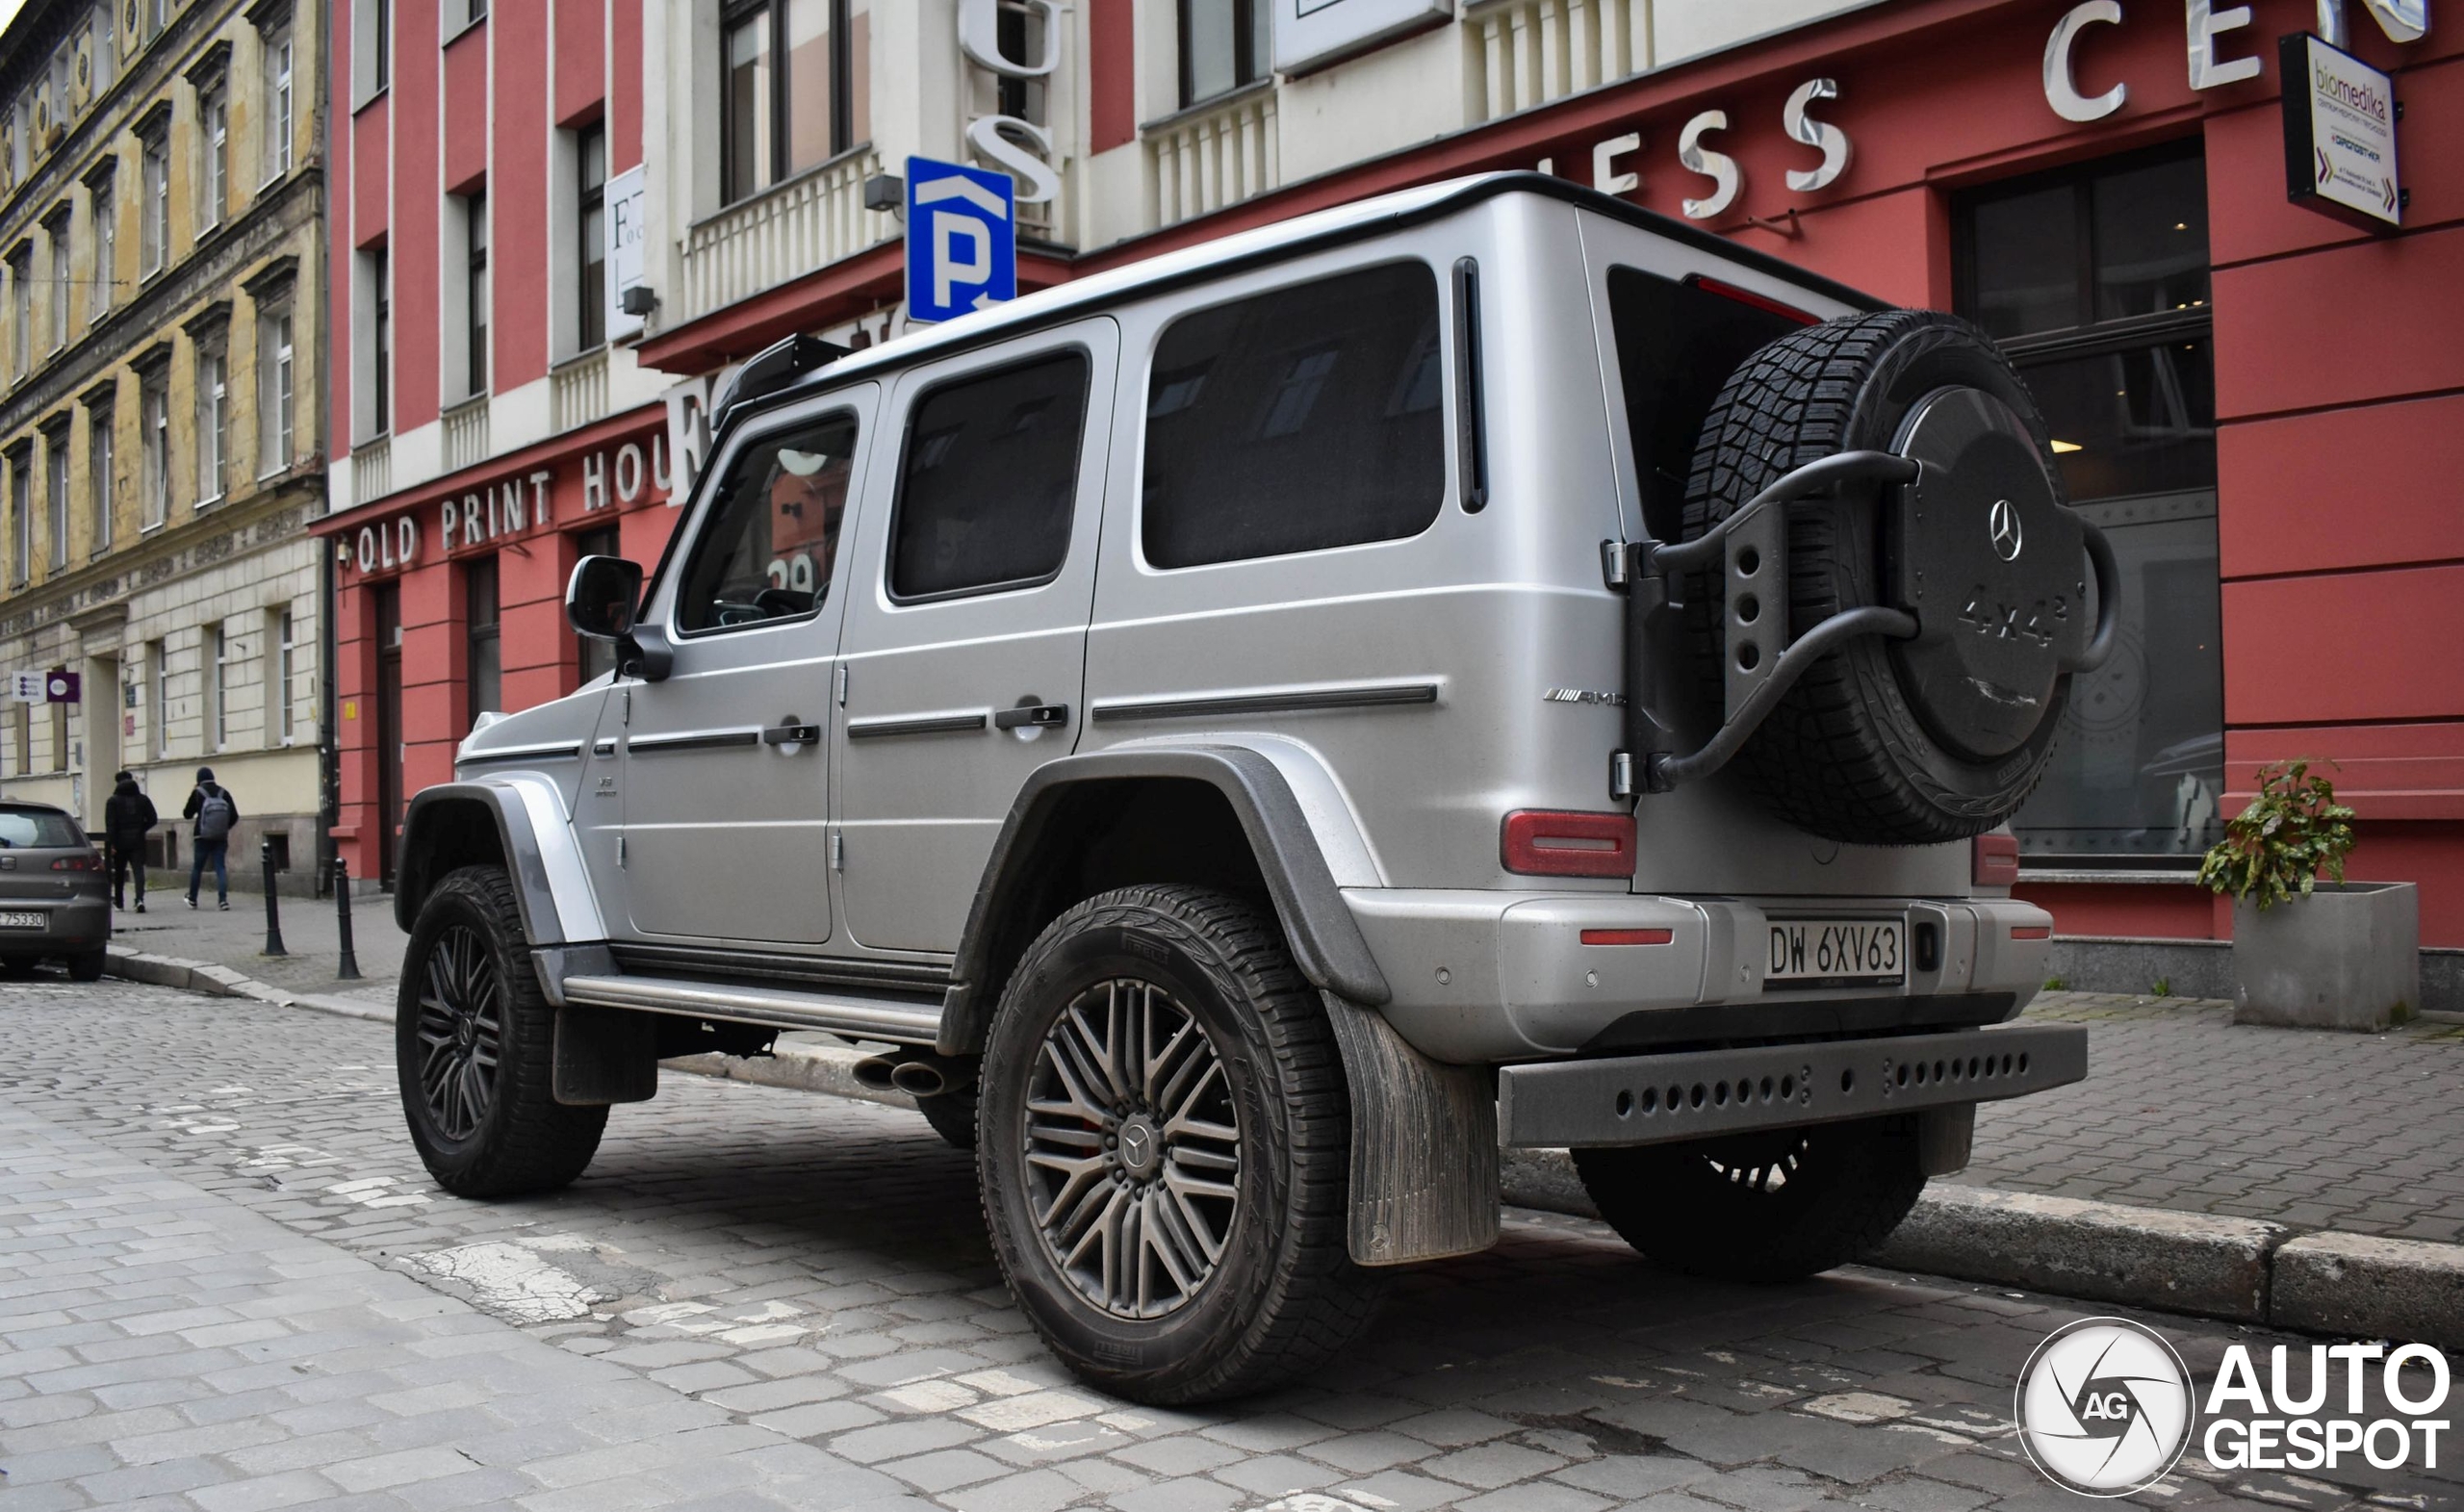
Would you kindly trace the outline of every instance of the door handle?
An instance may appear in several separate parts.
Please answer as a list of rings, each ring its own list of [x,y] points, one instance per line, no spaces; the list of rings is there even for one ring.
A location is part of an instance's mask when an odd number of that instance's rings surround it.
[[[1069,718],[1069,705],[1065,704],[1040,704],[1016,706],[996,711],[993,718],[994,728],[1005,730],[1022,728],[1055,728],[1066,725]]]
[[[791,716],[788,723],[763,729],[761,732],[761,742],[768,746],[817,744],[822,736],[820,727],[816,724],[794,721]]]

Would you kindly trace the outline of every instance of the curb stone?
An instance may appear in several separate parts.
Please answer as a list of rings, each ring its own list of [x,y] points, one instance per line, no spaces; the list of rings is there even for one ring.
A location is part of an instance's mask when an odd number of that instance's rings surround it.
[[[2301,1235],[2276,1223],[1936,1183],[1870,1263],[1890,1269],[2327,1335],[2421,1343],[2464,1350],[2464,1245],[2331,1232]],[[762,1059],[700,1054],[661,1063],[680,1072],[913,1109],[911,1097],[857,1083],[852,1068],[864,1053],[849,1046],[786,1042]],[[106,971],[113,977],[385,1022],[394,1016],[381,1007],[320,994],[298,994],[254,982],[224,966],[111,947]],[[1502,1197],[1509,1205],[1599,1219],[1565,1149],[1502,1150]]]

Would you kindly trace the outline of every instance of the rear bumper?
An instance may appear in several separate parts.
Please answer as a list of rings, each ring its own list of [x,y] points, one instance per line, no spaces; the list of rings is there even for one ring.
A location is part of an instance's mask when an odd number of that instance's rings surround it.
[[[41,929],[0,929],[0,955],[23,958],[80,954],[105,947],[111,935],[112,920],[110,903],[107,896],[78,897],[0,902],[0,910],[38,910],[47,915],[47,924]]]
[[[1510,1147],[1630,1146],[1920,1111],[1929,1108],[2017,1097],[2085,1079],[2088,1032],[2079,1026],[2030,1026],[1686,1052],[1510,1066],[1498,1073],[1501,1141]]]
[[[2005,898],[1934,899],[1901,897],[1693,898],[1626,893],[1347,889],[1344,895],[1394,994],[1384,1015],[1414,1047],[1445,1063],[1495,1064],[1681,1038],[1777,1038],[1911,1025],[1996,1021],[2017,1012],[2042,984],[2049,961],[2052,916],[2032,904]],[[1775,917],[1899,917],[1936,941],[1932,956],[1914,961],[1899,985],[1817,990],[1765,985],[1769,920]],[[1582,935],[1600,931],[1663,935],[1660,944],[1590,944]],[[1650,1022],[1664,1013],[1673,1032],[1660,1034]]]

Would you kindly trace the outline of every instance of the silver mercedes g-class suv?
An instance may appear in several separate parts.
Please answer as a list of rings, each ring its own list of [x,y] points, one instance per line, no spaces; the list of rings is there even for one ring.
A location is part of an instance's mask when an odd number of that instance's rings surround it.
[[[763,1052],[783,1029],[842,1035],[974,1160],[997,1262],[1048,1346],[1091,1383],[1153,1403],[1219,1398],[1305,1371],[1360,1334],[1391,1266],[1480,1250],[1498,1235],[1500,1146],[1567,1146],[1614,1229],[1659,1265],[1732,1277],[1793,1279],[1847,1261],[1889,1233],[1929,1178],[1965,1164],[1975,1107],[2083,1077],[2083,1031],[2009,1025],[2046,972],[2051,917],[2009,894],[2017,852],[2003,825],[2043,770],[2073,673],[2097,663],[2114,632],[2113,555],[2064,503],[2042,422],[1992,343],[1953,317],[1899,309],[1557,179],[1517,173],[1449,183],[1314,215],[1081,280],[859,353],[791,338],[747,363],[714,407],[713,449],[658,568],[584,558],[568,586],[573,628],[618,646],[619,671],[554,703],[485,723],[407,812],[395,907],[411,938],[398,1011],[398,1073],[412,1139],[442,1187],[477,1197],[554,1188],[589,1164],[612,1104],[652,1098],[664,1055]]]

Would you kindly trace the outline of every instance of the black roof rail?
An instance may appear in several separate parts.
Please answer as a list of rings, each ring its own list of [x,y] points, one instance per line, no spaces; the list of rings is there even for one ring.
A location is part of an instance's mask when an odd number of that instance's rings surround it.
[[[709,423],[713,437],[723,430],[735,409],[789,389],[808,376],[851,354],[854,349],[799,333],[782,339],[747,360],[718,395],[709,410]]]

